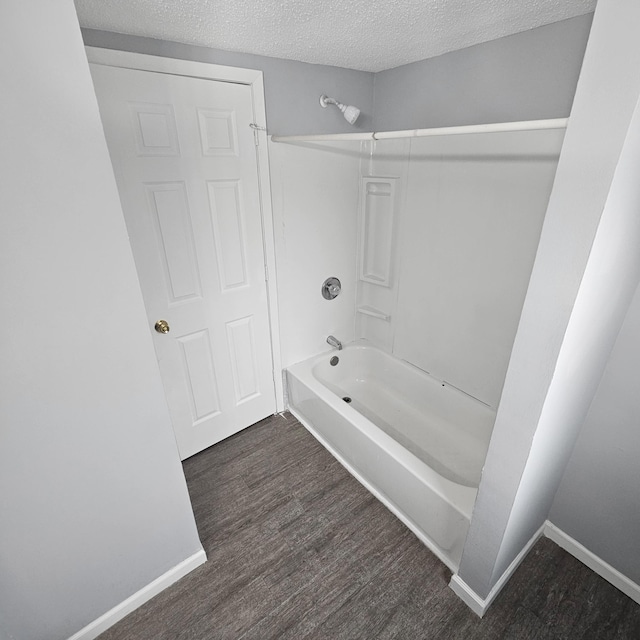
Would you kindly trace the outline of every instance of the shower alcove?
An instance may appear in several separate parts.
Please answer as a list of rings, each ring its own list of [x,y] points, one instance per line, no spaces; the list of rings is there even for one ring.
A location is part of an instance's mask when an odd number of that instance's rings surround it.
[[[566,119],[417,131],[307,136],[272,137],[270,146],[279,277],[289,407],[324,445],[425,542],[454,572],[458,570],[484,460],[535,255],[563,139]],[[464,423],[464,449],[473,438],[482,456],[474,482],[460,482],[440,464],[440,452],[453,468],[463,463],[449,432]],[[353,347],[349,354],[369,352],[333,369],[322,362],[329,333]],[[318,299],[317,288],[330,272],[342,280],[344,294],[332,301]],[[438,457],[428,451],[428,439],[440,442]],[[354,398],[348,405],[341,401],[344,394]],[[423,422],[430,435],[418,433]]]

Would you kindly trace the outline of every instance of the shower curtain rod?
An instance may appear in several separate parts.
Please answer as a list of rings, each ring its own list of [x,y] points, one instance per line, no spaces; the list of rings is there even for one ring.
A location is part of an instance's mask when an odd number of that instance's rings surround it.
[[[435,136],[522,131],[558,129],[566,128],[569,118],[552,119],[473,125],[392,131],[356,133],[296,135],[271,135],[272,142],[323,141],[358,141],[392,139]]]

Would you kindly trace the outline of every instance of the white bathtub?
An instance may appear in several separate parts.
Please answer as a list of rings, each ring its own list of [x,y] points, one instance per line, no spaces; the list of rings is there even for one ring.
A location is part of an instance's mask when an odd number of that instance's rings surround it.
[[[346,346],[343,350],[326,353],[290,367],[286,374],[289,409],[322,444],[361,482],[410,528],[452,571],[457,572],[495,416],[492,409],[450,386],[435,379],[414,367],[362,342]],[[338,356],[339,364],[332,366],[329,359]]]

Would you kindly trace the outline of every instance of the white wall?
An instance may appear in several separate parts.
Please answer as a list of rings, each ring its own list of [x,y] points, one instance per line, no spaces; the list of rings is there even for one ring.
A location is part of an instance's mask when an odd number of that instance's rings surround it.
[[[379,310],[390,319],[380,319],[359,313],[359,335],[495,408],[498,403],[556,169],[564,132],[560,130],[541,131],[482,134],[376,142],[370,161],[363,166],[364,174],[396,186],[395,207],[385,215],[394,217],[390,280],[383,285],[361,280],[359,284],[358,304]],[[383,254],[386,249],[386,228],[380,227],[380,235],[367,231],[367,252]],[[373,226],[381,211],[366,211],[368,199],[361,196],[364,206],[361,212]],[[374,203],[382,198],[368,198]]]
[[[507,567],[546,518],[579,429],[583,421],[637,281],[638,260],[637,181],[630,178],[637,169],[637,123],[632,119],[640,91],[640,75],[635,62],[640,55],[640,5],[633,1],[601,0],[596,12],[583,67],[515,343],[459,575],[480,597],[485,597]]]
[[[295,144],[271,142],[269,146],[275,233],[278,290],[283,366],[285,367],[331,348],[325,341],[331,334],[346,344],[354,338],[357,213],[360,147],[358,142],[322,144]],[[338,277],[343,285],[342,293],[333,300],[323,299],[320,286],[330,276]]]
[[[522,477],[496,569],[499,576],[512,559],[510,549],[522,547],[531,535],[531,519],[535,507],[540,515],[548,514],[556,491],[579,429],[583,422],[634,289],[640,275],[640,215],[640,188],[636,182],[640,171],[640,112],[637,107],[616,171],[560,353],[553,378],[533,441],[527,465]],[[563,427],[563,437],[557,437],[560,423]]]
[[[374,77],[374,130],[394,130],[565,117],[569,115],[576,87],[593,14],[587,14],[463,49],[377,73]]]
[[[0,617],[8,635],[22,640],[65,639],[177,564],[201,550],[167,410],[74,7],[71,0],[56,2],[7,0],[0,5],[0,47],[2,74],[0,169],[3,181],[0,198],[3,226],[0,236],[0,299],[4,302],[0,343],[0,514]]]
[[[639,433],[640,395],[638,391],[638,364],[640,360],[640,287],[638,287],[579,436],[553,503],[549,518],[558,527],[636,583],[640,585],[640,556],[637,551],[640,537],[640,502],[638,490],[640,486],[640,440]]]
[[[554,177],[564,131],[552,130],[415,139],[412,143],[408,185],[397,324],[394,354],[408,360],[493,407],[497,407]]]

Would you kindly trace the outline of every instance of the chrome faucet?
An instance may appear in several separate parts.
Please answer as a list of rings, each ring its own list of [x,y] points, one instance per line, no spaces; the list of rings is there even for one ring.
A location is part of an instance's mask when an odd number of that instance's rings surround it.
[[[334,336],[330,335],[329,337],[328,335],[326,342],[333,347],[337,348],[338,350],[342,350],[342,343],[337,339]]]

